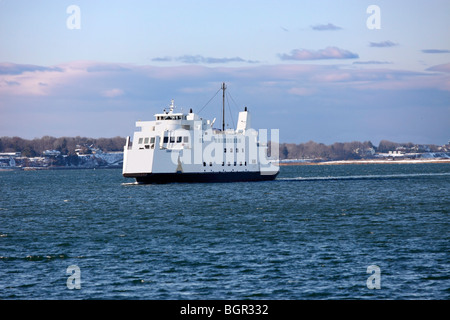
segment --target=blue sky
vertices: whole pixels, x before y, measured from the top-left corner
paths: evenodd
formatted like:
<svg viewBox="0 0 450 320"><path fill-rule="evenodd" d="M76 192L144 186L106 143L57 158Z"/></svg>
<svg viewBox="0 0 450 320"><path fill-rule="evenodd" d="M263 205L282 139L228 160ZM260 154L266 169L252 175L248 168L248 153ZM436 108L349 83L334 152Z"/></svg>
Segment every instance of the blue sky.
<svg viewBox="0 0 450 320"><path fill-rule="evenodd" d="M252 112L254 128L280 129L280 141L298 143L312 140L325 143L369 140L376 144L383 139L405 142L444 144L450 139L450 2L445 0L417 1L350 1L252 1L102 1L0 0L0 136L40 137L44 135L105 137L132 135L135 120L150 120L174 98L179 107L200 110L225 81L233 98L229 120L236 120L238 109L246 105ZM373 15L366 10L371 5L379 6L380 29L368 29L367 20ZM67 22L73 14L66 9L75 4L80 10L79 29L68 29ZM210 118L220 117L220 98L202 111L202 116Z"/></svg>

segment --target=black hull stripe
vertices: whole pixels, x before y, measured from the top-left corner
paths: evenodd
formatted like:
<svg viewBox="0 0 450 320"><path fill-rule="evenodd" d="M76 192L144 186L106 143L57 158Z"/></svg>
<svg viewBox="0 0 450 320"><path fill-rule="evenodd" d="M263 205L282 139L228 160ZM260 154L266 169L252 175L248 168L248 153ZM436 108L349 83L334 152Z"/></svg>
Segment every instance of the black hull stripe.
<svg viewBox="0 0 450 320"><path fill-rule="evenodd" d="M124 174L124 177L135 178L138 183L161 183L184 182L190 183L203 182L233 182L256 181L263 181L274 180L278 173L269 175L261 175L260 172L232 172L210 173L204 172L206 173L153 173L131 174Z"/></svg>

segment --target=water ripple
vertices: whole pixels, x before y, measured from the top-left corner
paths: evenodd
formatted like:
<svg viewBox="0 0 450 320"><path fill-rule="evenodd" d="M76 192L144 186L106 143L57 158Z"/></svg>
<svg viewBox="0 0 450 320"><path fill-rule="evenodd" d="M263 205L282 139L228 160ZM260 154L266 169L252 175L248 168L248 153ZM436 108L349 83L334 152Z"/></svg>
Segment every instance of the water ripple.
<svg viewBox="0 0 450 320"><path fill-rule="evenodd" d="M448 235L450 206L450 164L435 165L301 166L282 167L280 175L274 182L262 183L138 185L122 178L120 170L82 170L26 172L1 172L2 194L0 201L0 299L13 299L449 299L450 239ZM381 290L369 290L367 267L376 264L381 270ZM81 269L81 290L69 290L67 267L75 265Z"/></svg>

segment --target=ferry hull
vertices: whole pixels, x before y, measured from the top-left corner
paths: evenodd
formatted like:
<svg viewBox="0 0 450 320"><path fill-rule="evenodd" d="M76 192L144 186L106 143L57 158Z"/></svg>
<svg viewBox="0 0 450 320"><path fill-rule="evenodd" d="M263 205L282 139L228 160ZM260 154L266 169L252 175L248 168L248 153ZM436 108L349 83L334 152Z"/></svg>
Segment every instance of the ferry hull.
<svg viewBox="0 0 450 320"><path fill-rule="evenodd" d="M278 174L278 171L274 174L265 174L263 175L259 172L230 172L210 173L206 172L204 173L154 173L132 174L122 174L128 178L135 178L136 182L146 184L169 183L181 182L182 183L191 183L214 182L234 182L257 181L267 181L274 180Z"/></svg>

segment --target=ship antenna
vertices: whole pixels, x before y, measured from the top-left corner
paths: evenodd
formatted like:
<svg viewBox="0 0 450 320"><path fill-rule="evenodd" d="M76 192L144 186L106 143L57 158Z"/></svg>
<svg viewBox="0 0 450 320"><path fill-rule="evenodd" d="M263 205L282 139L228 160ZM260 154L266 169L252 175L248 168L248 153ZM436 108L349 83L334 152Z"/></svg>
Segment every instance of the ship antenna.
<svg viewBox="0 0 450 320"><path fill-rule="evenodd" d="M222 112L223 114L222 129L223 133L225 130L225 94L226 86L224 81L222 84L222 88L221 88L223 91L223 108Z"/></svg>

